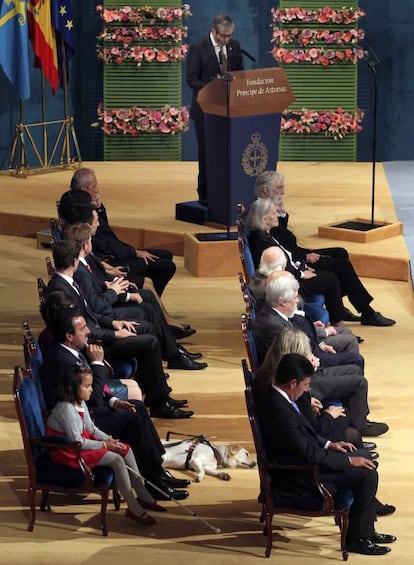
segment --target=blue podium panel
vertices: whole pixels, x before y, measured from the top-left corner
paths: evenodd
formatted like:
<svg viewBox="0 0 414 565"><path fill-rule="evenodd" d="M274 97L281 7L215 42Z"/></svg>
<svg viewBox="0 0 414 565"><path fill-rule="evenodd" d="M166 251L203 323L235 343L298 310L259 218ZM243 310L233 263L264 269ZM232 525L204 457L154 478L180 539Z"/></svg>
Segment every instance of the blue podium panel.
<svg viewBox="0 0 414 565"><path fill-rule="evenodd" d="M281 113L229 118L210 114L205 115L206 156L207 168L207 187L209 216L209 221L225 225L235 225L237 214L237 203L242 202L248 207L254 199L254 187L257 176L265 170L275 170L277 164ZM229 198L227 188L228 182L230 191ZM230 170L228 175L228 162Z"/></svg>

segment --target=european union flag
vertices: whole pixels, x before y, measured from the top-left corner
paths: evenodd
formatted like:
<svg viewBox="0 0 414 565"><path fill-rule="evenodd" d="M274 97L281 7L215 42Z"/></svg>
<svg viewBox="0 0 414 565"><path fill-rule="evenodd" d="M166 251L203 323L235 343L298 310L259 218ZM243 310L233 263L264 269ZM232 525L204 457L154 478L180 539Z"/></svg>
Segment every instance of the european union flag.
<svg viewBox="0 0 414 565"><path fill-rule="evenodd" d="M0 63L6 75L15 88L19 96L23 100L27 100L30 96L29 44L28 39L28 29L26 5L26 1L12 0L0 0Z"/></svg>
<svg viewBox="0 0 414 565"><path fill-rule="evenodd" d="M63 62L66 61L66 71L67 69L67 65L74 52L74 34L73 29L74 25L73 21L71 0L52 0L52 22L56 32L56 36L58 52L59 74L61 82L63 77ZM63 55L63 50L62 39L65 47L65 52Z"/></svg>

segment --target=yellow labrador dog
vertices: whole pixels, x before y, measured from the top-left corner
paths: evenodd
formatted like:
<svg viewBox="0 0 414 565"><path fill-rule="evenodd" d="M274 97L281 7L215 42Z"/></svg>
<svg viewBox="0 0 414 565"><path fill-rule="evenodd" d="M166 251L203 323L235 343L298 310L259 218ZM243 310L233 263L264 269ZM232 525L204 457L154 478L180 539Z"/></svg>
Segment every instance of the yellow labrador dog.
<svg viewBox="0 0 414 565"><path fill-rule="evenodd" d="M191 439L180 441L162 441L166 452L163 456L163 466L172 469L187 469L195 471L197 474L195 481L201 482L206 474L225 480L231 480L230 474L221 470L225 468L252 468L257 464L251 457L248 451L238 444L219 445L213 444L204 436L198 436Z"/></svg>

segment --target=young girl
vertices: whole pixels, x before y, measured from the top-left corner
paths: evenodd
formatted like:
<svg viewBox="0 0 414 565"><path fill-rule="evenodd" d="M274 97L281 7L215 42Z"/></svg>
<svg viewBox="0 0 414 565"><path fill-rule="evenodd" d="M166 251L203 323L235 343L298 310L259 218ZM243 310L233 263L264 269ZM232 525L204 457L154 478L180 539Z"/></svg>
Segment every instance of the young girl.
<svg viewBox="0 0 414 565"><path fill-rule="evenodd" d="M105 433L95 426L91 418L86 403L92 394L92 374L77 367L73 367L68 369L58 387L58 394L60 401L53 410L47 422L47 432L51 435L66 435L70 441L79 441L82 445L82 457L90 468L97 466L106 466L113 469L117 486L128 506L125 516L143 525L152 525L156 520L145 512L144 508L161 512L167 510L158 504L150 495L141 481L135 473L139 473L135 458L129 446L118 441ZM71 450L60 449L52 451L51 456L55 462L78 468L78 463L75 455ZM138 498L133 495L132 484L136 491ZM136 472L129 471L128 467Z"/></svg>

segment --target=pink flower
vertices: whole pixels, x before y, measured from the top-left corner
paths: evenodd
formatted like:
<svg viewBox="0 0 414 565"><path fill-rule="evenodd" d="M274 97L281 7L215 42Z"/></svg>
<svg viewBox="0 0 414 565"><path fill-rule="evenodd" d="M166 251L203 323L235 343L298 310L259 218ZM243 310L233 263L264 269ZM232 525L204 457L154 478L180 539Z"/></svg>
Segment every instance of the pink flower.
<svg viewBox="0 0 414 565"><path fill-rule="evenodd" d="M144 58L148 61L152 61L155 57L156 56L155 49L148 48L144 50L143 54Z"/></svg>
<svg viewBox="0 0 414 565"><path fill-rule="evenodd" d="M157 56L156 58L158 62L167 62L168 60L168 55L166 51L160 50L159 52L158 50Z"/></svg>

